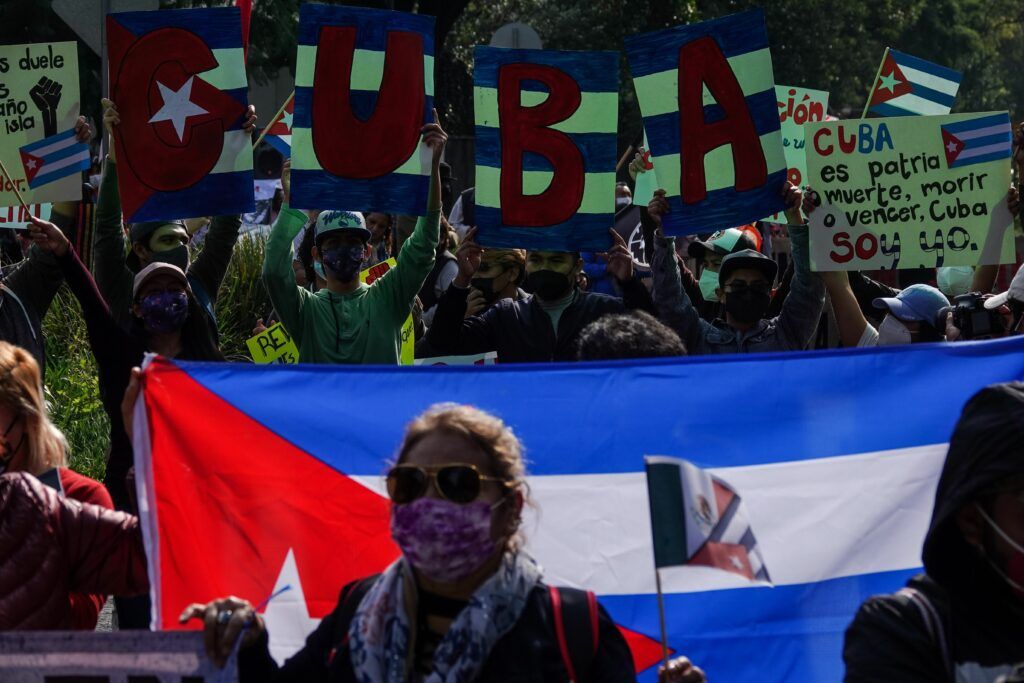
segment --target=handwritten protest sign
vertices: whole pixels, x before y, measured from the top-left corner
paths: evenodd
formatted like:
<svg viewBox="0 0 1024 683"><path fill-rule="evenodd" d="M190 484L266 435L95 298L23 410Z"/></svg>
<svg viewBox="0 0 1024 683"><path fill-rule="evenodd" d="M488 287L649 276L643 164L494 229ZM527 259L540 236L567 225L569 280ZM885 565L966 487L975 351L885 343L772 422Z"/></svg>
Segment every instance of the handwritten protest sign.
<svg viewBox="0 0 1024 683"><path fill-rule="evenodd" d="M23 207L19 206L13 206L0 208L0 229L18 229L27 228L30 224L27 213ZM52 209L52 205L48 203L42 204L34 204L29 206L32 215L46 221L50 220Z"/></svg>
<svg viewBox="0 0 1024 683"><path fill-rule="evenodd" d="M415 329L413 317L411 313L401 328L401 336L400 365L413 365L415 350ZM362 283L369 285L382 276L397 265L397 260L392 257L361 272L359 277Z"/></svg>
<svg viewBox="0 0 1024 683"><path fill-rule="evenodd" d="M1007 191L1010 181L1011 128L1007 112L939 116L884 118L807 124L807 156L810 184L819 195L822 204L810 215L812 268L819 271L957 266L1005 263L1013 261L1012 217L1007 207Z"/></svg>
<svg viewBox="0 0 1024 683"><path fill-rule="evenodd" d="M417 359L414 361L414 365L421 366L467 366L492 365L496 364L497 352L487 352L480 354L457 356L442 356L429 358Z"/></svg>
<svg viewBox="0 0 1024 683"><path fill-rule="evenodd" d="M628 38L625 45L660 187L665 189L671 211L664 220L665 233L675 235L693 234L747 223L784 208L781 192L788 170L783 150L773 73L763 10L757 9L705 22L686 25Z"/></svg>
<svg viewBox="0 0 1024 683"><path fill-rule="evenodd" d="M244 129L248 87L242 43L240 10L236 7L115 13L107 16L111 98L117 105L121 123L112 129L118 164L118 186L125 219L129 222L247 213L254 211L252 141Z"/></svg>
<svg viewBox="0 0 1024 683"><path fill-rule="evenodd" d="M73 173L48 183L30 188L19 150L23 146L72 129L79 114L79 75L76 42L59 42L0 46L0 158L12 177L14 185L28 204L81 199L81 175ZM5 177L0 183L0 207L19 205L19 201L9 181Z"/></svg>
<svg viewBox="0 0 1024 683"><path fill-rule="evenodd" d="M776 95L784 153L788 169L788 180L796 186L802 186L807 175L804 128L803 124L824 121L827 114L829 92L791 86L776 86Z"/></svg>
<svg viewBox="0 0 1024 683"><path fill-rule="evenodd" d="M231 656L223 669L218 668L206 657L202 632L135 631L95 632L75 631L71 632L13 632L0 634L0 681L7 683L235 683L238 679L236 656Z"/></svg>
<svg viewBox="0 0 1024 683"><path fill-rule="evenodd" d="M618 102L618 55L613 52L561 52L480 46L475 49L474 79L477 241L484 246L563 251L605 251L610 245L609 229L615 210L614 199Z"/></svg>
<svg viewBox="0 0 1024 683"><path fill-rule="evenodd" d="M430 150L420 143L422 126L433 120L434 18L428 15L310 3L301 5L292 134L292 178L291 207L314 209L365 209L421 216L425 211L432 159Z"/></svg>
<svg viewBox="0 0 1024 683"><path fill-rule="evenodd" d="M281 323L276 323L262 332L248 339L247 344L253 359L257 364L298 364L299 350L294 340Z"/></svg>

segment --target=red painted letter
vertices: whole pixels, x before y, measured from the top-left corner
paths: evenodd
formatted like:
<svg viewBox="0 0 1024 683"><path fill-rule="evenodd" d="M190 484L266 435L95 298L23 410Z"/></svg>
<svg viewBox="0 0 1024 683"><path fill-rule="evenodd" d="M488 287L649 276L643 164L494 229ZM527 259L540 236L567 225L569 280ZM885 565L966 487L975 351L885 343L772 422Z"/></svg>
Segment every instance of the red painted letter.
<svg viewBox="0 0 1024 683"><path fill-rule="evenodd" d="M357 30L353 27L323 26L317 48L312 105L312 138L317 159L327 172L347 178L364 179L379 177L392 172L412 156L420 140L425 93L422 36L412 32L392 31L388 33L383 75L374 111L368 120L363 121L354 114L350 101L351 75Z"/></svg>
<svg viewBox="0 0 1024 683"><path fill-rule="evenodd" d="M503 224L524 227L541 227L565 222L574 215L582 203L585 170L582 152L567 134L548 127L570 117L581 105L581 93L578 84L568 74L552 66L526 63L514 63L500 67L498 81L498 103L502 154L501 165L500 198ZM551 163L554 172L550 185L539 195L525 195L523 189L523 158L525 152L542 155ZM548 88L549 96L541 103L532 107L521 107L521 89L524 81L540 81Z"/></svg>
<svg viewBox="0 0 1024 683"><path fill-rule="evenodd" d="M706 37L692 41L680 49L678 90L680 118L681 162L681 195L683 203L690 204L705 200L707 193L704 160L707 153L724 144L730 144L735 172L735 190L742 191L755 189L766 183L767 167L760 140L740 86L727 61L714 39ZM705 122L703 106L703 87L705 83L725 115L721 120L709 124Z"/></svg>

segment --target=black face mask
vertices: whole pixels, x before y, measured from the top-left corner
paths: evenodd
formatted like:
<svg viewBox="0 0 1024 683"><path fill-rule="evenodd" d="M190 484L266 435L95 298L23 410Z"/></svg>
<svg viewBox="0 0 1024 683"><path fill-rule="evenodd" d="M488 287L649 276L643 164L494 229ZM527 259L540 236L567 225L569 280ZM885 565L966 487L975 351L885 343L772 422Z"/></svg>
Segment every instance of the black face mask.
<svg viewBox="0 0 1024 683"><path fill-rule="evenodd" d="M160 262L174 265L186 272L190 261L189 247L183 244L167 250L150 252L150 263Z"/></svg>
<svg viewBox="0 0 1024 683"><path fill-rule="evenodd" d="M741 324L752 324L763 318L770 304L771 299L769 293L756 291L749 288L739 292L727 293L725 304L726 311Z"/></svg>
<svg viewBox="0 0 1024 683"><path fill-rule="evenodd" d="M471 279L471 286L481 292L485 300L489 303L493 303L500 295L500 290L495 291L494 287L496 280L504 275L507 271L503 270L497 275L490 278L478 277Z"/></svg>
<svg viewBox="0 0 1024 683"><path fill-rule="evenodd" d="M558 300L566 295L572 287L572 283L567 275L556 271L548 270L537 270L527 275L527 286L541 299L548 301Z"/></svg>

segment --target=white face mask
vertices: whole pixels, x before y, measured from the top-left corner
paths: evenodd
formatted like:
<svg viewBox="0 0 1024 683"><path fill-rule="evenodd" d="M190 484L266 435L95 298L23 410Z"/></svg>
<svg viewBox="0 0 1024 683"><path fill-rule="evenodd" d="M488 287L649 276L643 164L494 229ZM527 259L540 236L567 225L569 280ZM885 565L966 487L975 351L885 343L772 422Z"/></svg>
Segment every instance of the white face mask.
<svg viewBox="0 0 1024 683"><path fill-rule="evenodd" d="M912 340L911 334L908 328L900 321L890 314L887 314L878 330L878 346L887 345L910 344Z"/></svg>
<svg viewBox="0 0 1024 683"><path fill-rule="evenodd" d="M631 204L631 199L627 197L616 197L615 201L615 205L617 210L622 208Z"/></svg>

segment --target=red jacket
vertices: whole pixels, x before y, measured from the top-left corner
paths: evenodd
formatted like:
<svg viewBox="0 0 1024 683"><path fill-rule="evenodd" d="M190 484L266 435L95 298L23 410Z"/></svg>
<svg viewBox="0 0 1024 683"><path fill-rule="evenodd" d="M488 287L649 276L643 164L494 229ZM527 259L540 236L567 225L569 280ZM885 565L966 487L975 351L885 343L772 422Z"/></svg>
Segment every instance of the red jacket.
<svg viewBox="0 0 1024 683"><path fill-rule="evenodd" d="M0 630L68 629L73 625L70 592L102 594L133 595L145 593L149 588L143 542L137 517L64 498L27 473L0 474Z"/></svg>

